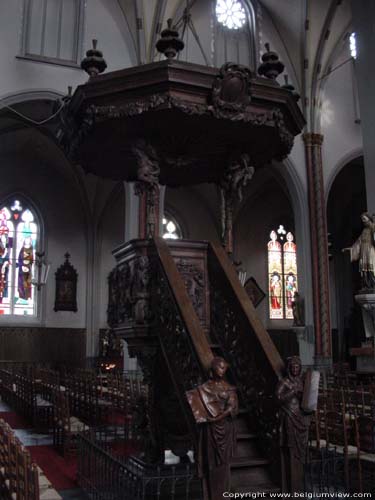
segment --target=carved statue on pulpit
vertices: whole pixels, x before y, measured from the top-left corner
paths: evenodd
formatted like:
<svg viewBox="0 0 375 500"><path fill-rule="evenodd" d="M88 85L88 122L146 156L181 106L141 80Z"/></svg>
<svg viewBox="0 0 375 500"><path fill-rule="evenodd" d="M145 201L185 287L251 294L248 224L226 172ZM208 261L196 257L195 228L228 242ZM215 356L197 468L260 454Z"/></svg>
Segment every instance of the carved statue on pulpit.
<svg viewBox="0 0 375 500"><path fill-rule="evenodd" d="M242 191L243 189L253 177L255 171L254 167L250 165L250 157L246 152L234 158L231 161L222 181L221 186L225 193L234 200L242 201L243 194Z"/></svg>
<svg viewBox="0 0 375 500"><path fill-rule="evenodd" d="M304 490L304 485L303 466L306 460L307 447L308 441L308 433L310 422L310 415L303 410L301 406L304 392L304 379L301 375L302 370L301 359L297 356L293 356L287 360L287 375L278 384L276 391L276 396L280 404L280 442L282 466L282 475L283 491L291 493L299 492Z"/></svg>
<svg viewBox="0 0 375 500"><path fill-rule="evenodd" d="M241 202L243 197L243 189L253 177L255 171L254 167L250 165L250 156L246 153L241 154L232 158L221 182L221 211L222 233L222 239L228 253L232 253L233 239L232 229L233 219L233 209L235 201Z"/></svg>
<svg viewBox="0 0 375 500"><path fill-rule="evenodd" d="M151 276L150 262L147 256L142 256L135 261L131 294L134 302L134 318L136 323L145 323L150 316L149 305L150 292L149 287Z"/></svg>
<svg viewBox="0 0 375 500"><path fill-rule="evenodd" d="M187 397L196 421L200 426L200 434L198 456L198 465L200 474L203 478L204 500L217 500L222 497L225 491L230 491L230 460L234 453L236 441L235 437L234 418L238 412L238 401L236 388L228 383L224 378L228 365L222 357L215 357L211 363L210 376L208 381L187 393Z"/></svg>
<svg viewBox="0 0 375 500"><path fill-rule="evenodd" d="M155 235L155 229L157 225L159 190L159 179L160 169L158 156L154 147L147 143L143 140L139 140L132 149L132 150L137 162L137 181L135 185L135 194L141 196L145 194L146 198L146 237L152 237Z"/></svg>
<svg viewBox="0 0 375 500"><path fill-rule="evenodd" d="M351 247L342 249L342 251L350 251L351 261L359 261L359 268L361 275L362 287L366 290L375 290L375 248L374 237L375 227L374 216L372 216L366 212L361 215L361 219L363 224L363 229L361 234Z"/></svg>
<svg viewBox="0 0 375 500"><path fill-rule="evenodd" d="M133 148L132 150L137 162L137 181L147 187L153 189L158 188L158 179L160 172L159 162L157 154L154 148L143 140L139 140ZM139 185L138 188L142 188Z"/></svg>

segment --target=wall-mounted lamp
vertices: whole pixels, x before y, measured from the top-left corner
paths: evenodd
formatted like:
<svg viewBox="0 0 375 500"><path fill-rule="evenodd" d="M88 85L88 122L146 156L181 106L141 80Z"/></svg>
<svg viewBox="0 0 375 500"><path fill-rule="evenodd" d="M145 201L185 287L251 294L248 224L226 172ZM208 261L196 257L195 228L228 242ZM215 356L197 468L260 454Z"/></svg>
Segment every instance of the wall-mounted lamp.
<svg viewBox="0 0 375 500"><path fill-rule="evenodd" d="M46 262L45 257L45 252L36 252L35 266L37 270L36 273L36 277L31 280L32 285L36 286L37 290L40 291L42 286L46 284L50 267L50 264Z"/></svg>

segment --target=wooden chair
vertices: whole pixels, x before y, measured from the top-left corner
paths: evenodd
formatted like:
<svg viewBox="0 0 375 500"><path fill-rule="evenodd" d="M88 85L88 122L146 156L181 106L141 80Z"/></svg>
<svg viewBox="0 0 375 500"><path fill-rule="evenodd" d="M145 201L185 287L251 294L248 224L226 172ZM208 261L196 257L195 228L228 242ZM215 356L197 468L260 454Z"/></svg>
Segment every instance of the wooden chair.
<svg viewBox="0 0 375 500"><path fill-rule="evenodd" d="M69 393L66 391L58 391L55 397L54 410L55 408L54 417L53 438L54 446L60 450L64 456L69 453L74 453L76 449L76 443L78 434L89 429L90 428L78 418L70 415L69 398Z"/></svg>

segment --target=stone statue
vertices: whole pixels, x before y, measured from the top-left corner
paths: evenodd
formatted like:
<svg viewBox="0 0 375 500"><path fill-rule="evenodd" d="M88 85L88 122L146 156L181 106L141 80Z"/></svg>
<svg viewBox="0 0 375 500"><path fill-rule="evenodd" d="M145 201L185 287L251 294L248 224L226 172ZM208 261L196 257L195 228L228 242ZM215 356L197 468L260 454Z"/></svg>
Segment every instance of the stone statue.
<svg viewBox="0 0 375 500"><path fill-rule="evenodd" d="M304 319L303 300L299 293L300 292L295 291L294 294L292 303L293 319L293 326L304 326Z"/></svg>
<svg viewBox="0 0 375 500"><path fill-rule="evenodd" d="M304 491L304 484L303 465L306 459L307 446L308 442L308 433L310 421L310 415L304 412L301 407L304 388L304 380L301 375L302 367L300 358L297 356L293 356L287 360L287 375L278 384L276 391L276 396L280 404L280 440L282 471L282 483L284 492L294 493Z"/></svg>
<svg viewBox="0 0 375 500"><path fill-rule="evenodd" d="M234 418L238 412L238 401L236 388L228 383L224 378L228 365L222 357L215 357L212 361L209 380L186 394L196 420L200 427L200 434L198 456L198 465L200 474L203 479L204 500L217 500L222 497L225 491L230 491L230 460L234 454L235 444L235 437Z"/></svg>
<svg viewBox="0 0 375 500"><path fill-rule="evenodd" d="M350 251L351 261L359 261L359 267L363 289L370 290L375 290L375 246L374 241L375 223L373 217L375 217L366 212L361 215L361 219L364 227L361 234L351 247L342 249L342 251Z"/></svg>

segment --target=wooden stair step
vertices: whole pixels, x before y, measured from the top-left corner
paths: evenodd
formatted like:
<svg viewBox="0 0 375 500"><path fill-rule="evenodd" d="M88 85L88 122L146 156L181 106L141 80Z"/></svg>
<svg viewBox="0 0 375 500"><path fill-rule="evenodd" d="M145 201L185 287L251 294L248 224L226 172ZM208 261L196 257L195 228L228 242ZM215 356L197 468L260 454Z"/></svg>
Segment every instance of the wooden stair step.
<svg viewBox="0 0 375 500"><path fill-rule="evenodd" d="M248 440L257 439L257 435L253 433L237 433L236 438L238 440Z"/></svg>
<svg viewBox="0 0 375 500"><path fill-rule="evenodd" d="M280 488L279 488L272 484L267 483L265 484L253 484L249 486L244 484L243 486L239 485L235 487L232 491L234 493L241 493L246 492L251 493L264 492L265 494L272 493L277 493L281 491Z"/></svg>
<svg viewBox="0 0 375 500"><path fill-rule="evenodd" d="M245 457L241 458L234 458L231 463L229 467L234 468L255 467L266 466L270 464L269 460L261 458L252 458Z"/></svg>

